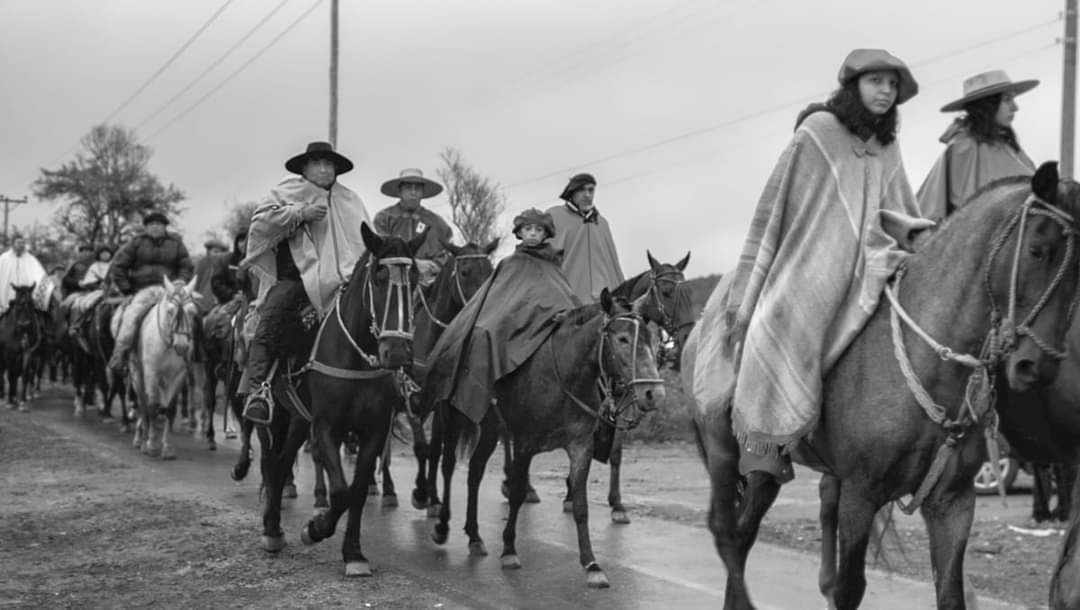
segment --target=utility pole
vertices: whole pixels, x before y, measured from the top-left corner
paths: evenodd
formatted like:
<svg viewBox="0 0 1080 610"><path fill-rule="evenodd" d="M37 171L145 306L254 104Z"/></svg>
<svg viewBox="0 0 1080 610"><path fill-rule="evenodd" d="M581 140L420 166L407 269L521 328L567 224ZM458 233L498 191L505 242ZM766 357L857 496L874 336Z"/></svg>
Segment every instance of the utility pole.
<svg viewBox="0 0 1080 610"><path fill-rule="evenodd" d="M1059 171L1061 178L1073 179L1075 124L1077 57L1077 0L1066 0L1066 6L1064 15L1065 25L1065 37L1063 43L1064 52L1063 61L1063 81L1061 151Z"/></svg>
<svg viewBox="0 0 1080 610"><path fill-rule="evenodd" d="M29 202L26 196L20 199L14 199L1 195L0 196L0 203L3 203L4 208L3 223L3 232L4 246L6 247L9 243L8 231L10 207L13 204L24 204Z"/></svg>
<svg viewBox="0 0 1080 610"><path fill-rule="evenodd" d="M336 150L338 103L338 49L339 45L338 34L338 14L339 0L331 0L330 70L330 106L329 129L329 142Z"/></svg>

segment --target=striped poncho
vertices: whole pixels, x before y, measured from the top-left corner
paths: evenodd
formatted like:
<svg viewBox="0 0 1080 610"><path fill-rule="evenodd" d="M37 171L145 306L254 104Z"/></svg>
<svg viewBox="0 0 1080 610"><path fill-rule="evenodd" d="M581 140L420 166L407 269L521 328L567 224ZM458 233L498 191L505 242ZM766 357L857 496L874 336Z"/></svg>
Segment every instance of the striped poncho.
<svg viewBox="0 0 1080 610"><path fill-rule="evenodd" d="M864 326L875 309L884 285L907 255L905 248L913 230L933 224L919 218L917 204L905 173L897 144L883 146L874 138L864 142L852 134L830 112L816 112L806 117L778 162L759 201L736 271L719 286L703 314L700 346L694 372L694 394L700 409L731 408L736 434L746 448L757 453L786 448L812 431L819 417L824 376Z"/></svg>

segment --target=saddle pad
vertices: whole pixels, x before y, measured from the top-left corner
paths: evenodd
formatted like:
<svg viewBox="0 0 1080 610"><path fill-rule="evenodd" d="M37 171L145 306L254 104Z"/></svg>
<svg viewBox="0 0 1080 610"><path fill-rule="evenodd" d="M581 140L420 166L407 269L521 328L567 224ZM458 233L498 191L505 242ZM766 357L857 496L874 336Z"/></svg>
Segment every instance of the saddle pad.
<svg viewBox="0 0 1080 610"><path fill-rule="evenodd" d="M32 293L32 299L35 306L39 311L47 312L50 307L51 300L56 290L56 284L48 278L46 278L36 284Z"/></svg>
<svg viewBox="0 0 1080 610"><path fill-rule="evenodd" d="M74 294L69 297L72 311L79 313L87 312L97 305L103 297L104 293L103 289L99 289L85 293L78 293Z"/></svg>

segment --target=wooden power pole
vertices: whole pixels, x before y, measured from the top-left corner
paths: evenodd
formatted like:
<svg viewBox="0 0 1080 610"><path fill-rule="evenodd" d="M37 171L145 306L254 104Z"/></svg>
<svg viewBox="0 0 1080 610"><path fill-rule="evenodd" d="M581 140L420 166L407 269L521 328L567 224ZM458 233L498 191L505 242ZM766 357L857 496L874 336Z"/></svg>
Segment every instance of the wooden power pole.
<svg viewBox="0 0 1080 610"><path fill-rule="evenodd" d="M10 206L13 204L24 204L28 202L28 200L25 196L20 199L14 199L1 195L0 196L0 203L3 203L4 208L3 221L3 232L4 246L6 247L9 243L9 237L8 233L9 229L9 220Z"/></svg>
<svg viewBox="0 0 1080 610"><path fill-rule="evenodd" d="M331 0L331 25L330 48L330 105L329 128L329 143L336 149L337 132L338 100L338 50L339 46L338 27L338 16L339 0Z"/></svg>
<svg viewBox="0 0 1080 610"><path fill-rule="evenodd" d="M1061 150L1059 171L1061 178L1073 179L1074 157L1076 93L1077 58L1077 0L1066 0L1066 5L1064 17L1065 23L1065 37L1063 43L1064 52L1063 59L1063 81Z"/></svg>

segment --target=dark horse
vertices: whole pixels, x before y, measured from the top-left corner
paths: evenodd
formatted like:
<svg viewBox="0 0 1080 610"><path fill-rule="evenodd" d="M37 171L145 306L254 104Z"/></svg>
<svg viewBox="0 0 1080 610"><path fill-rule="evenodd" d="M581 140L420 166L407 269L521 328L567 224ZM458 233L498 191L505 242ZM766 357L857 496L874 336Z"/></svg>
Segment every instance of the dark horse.
<svg viewBox="0 0 1080 610"><path fill-rule="evenodd" d="M599 414L598 379L606 376L615 387L625 388L646 409L652 409L664 396L663 384L658 378L650 331L638 312L622 299L615 299L605 288L599 304L585 306L567 313L534 354L513 372L495 383L495 402L478 427L445 400L436 407L445 431L442 466L444 498L433 538L438 545L446 542L449 530L451 482L459 438L475 448L469 463L466 527L471 555L487 555L477 524L478 491L486 463L497 445L499 425L504 424L512 440L512 459L510 473L509 516L503 535L502 567L508 570L522 567L515 548L517 516L526 496L529 467L534 454L562 448L569 454L573 512L578 536L579 556L590 587L608 587L607 577L594 559L588 527L587 487L595 429L605 424Z"/></svg>
<svg viewBox="0 0 1080 610"><path fill-rule="evenodd" d="M2 349L3 366L7 371L8 394L8 408L13 409L17 407L20 411L28 411L26 404L28 388L33 383L45 341L45 326L36 309L33 299L34 285L25 286L11 285L15 293L7 311L0 317L0 345Z"/></svg>
<svg viewBox="0 0 1080 610"><path fill-rule="evenodd" d="M1080 320L1074 320L1066 336L1068 357L1061 363L1061 370L1052 384L1023 393L1012 392L1006 387L999 385L997 408L1000 433L1004 434L1012 451L1026 460L1075 464L1080 463L1080 388ZM1072 508L1068 530L1051 583L1049 605L1052 610L1080 609L1080 496L1080 479L1073 486Z"/></svg>
<svg viewBox="0 0 1080 610"><path fill-rule="evenodd" d="M306 523L300 537L306 545L331 537L343 513L349 512L342 548L346 576L368 576L372 573L360 545L361 517L377 457L385 445L395 408L401 400L402 368L412 363L411 287L418 279L413 256L427 234L408 242L398 238L377 236L365 223L360 229L367 252L358 262L345 288L320 327L309 362L304 367L295 393L283 373L276 376L273 388L278 407L267 429L261 429L263 485L266 489L263 518L263 548L269 552L279 552L285 543L280 524L282 490L301 444L311 435L313 457L327 472L330 489L330 509ZM358 449L353 480L349 485L342 467L340 449L347 433L353 433Z"/></svg>
<svg viewBox="0 0 1080 610"><path fill-rule="evenodd" d="M100 392L102 401L97 409L102 419L111 419L113 400L120 397L121 430L127 433L134 422L127 405L128 396L126 379L107 370L107 363L115 343L111 328L111 321L119 306L121 300L116 297L106 297L97 302L88 312L69 312L69 324L72 330L71 364L75 415L81 416L87 406L95 404L96 393Z"/></svg>
<svg viewBox="0 0 1080 610"><path fill-rule="evenodd" d="M426 373L428 355L446 327L494 270L489 257L499 245L497 239L484 246L470 243L463 246L445 245L452 258L440 271L429 287L416 287L414 300L413 373L417 381L423 384ZM433 421L430 443L425 437L422 421L414 415L410 415L415 456L418 464L416 479L411 501L416 509L437 507L439 502L436 494L429 494L425 489L425 467L432 452L437 452L441 444L441 431ZM390 472L391 441L389 437L379 461L382 484L382 506L397 506L396 491ZM327 507L326 493L321 472L317 472L315 496L317 508ZM411 413L411 408L402 404L404 412Z"/></svg>
<svg viewBox="0 0 1080 610"><path fill-rule="evenodd" d="M837 485L822 497L823 553L820 582L824 596L839 609L857 608L865 591L865 554L875 513L887 503L914 493L909 511L919 506L928 528L938 608L964 608L963 559L974 510L973 476L982 462L980 439L989 413L989 378L1002 371L1011 389L1019 391L1054 380L1062 353L1054 345L1067 329L1076 296L1077 270L1074 215L1080 212L1080 184L1059 181L1055 163L1043 164L1032 178L1011 178L991 183L919 245L902 270L897 306L885 301L825 378L820 420L814 432L794 452L795 459L829 475ZM732 431L729 404L693 407L694 425L713 489L708 524L728 572L725 608L752 608L744 581L745 562L762 519L780 489L773 475L752 471L741 484L738 469L739 445ZM684 387L693 388L700 325L691 333L683 355ZM899 322L906 310L915 322ZM923 330L918 335L909 328L916 323Z"/></svg>

